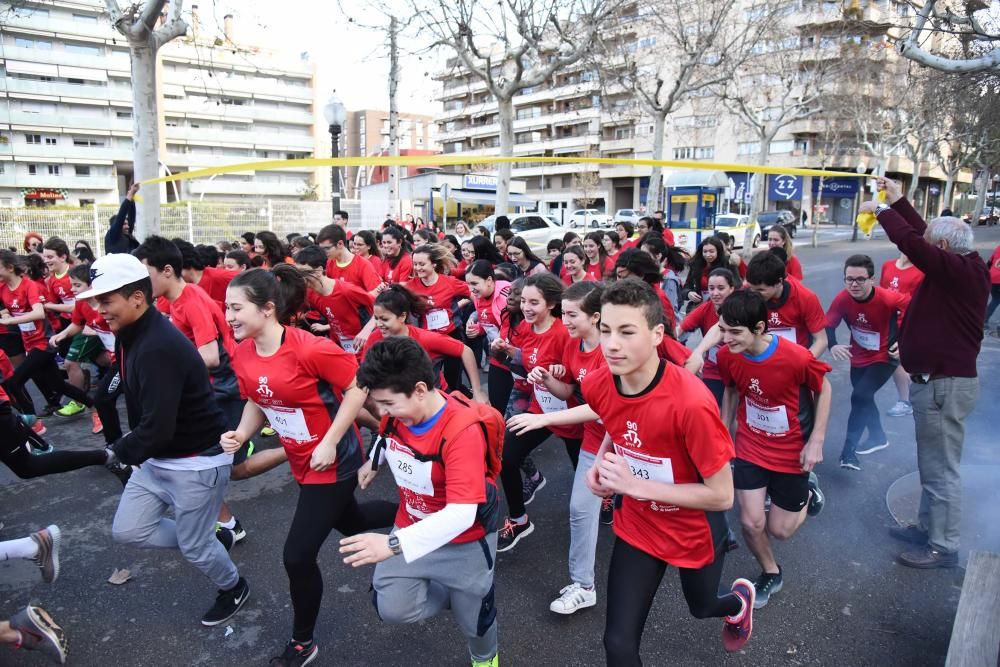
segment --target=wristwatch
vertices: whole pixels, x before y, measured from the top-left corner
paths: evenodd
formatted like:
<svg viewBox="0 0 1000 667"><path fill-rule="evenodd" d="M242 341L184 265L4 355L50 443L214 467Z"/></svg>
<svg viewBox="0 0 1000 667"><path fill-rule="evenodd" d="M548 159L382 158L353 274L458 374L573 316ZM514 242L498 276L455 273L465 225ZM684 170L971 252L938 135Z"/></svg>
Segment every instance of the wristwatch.
<svg viewBox="0 0 1000 667"><path fill-rule="evenodd" d="M388 539L388 545L393 555L399 555L402 553L400 543L398 537L395 535L390 535Z"/></svg>
<svg viewBox="0 0 1000 667"><path fill-rule="evenodd" d="M875 213L876 217L883 212L890 209L890 206L883 203L879 203L875 209Z"/></svg>

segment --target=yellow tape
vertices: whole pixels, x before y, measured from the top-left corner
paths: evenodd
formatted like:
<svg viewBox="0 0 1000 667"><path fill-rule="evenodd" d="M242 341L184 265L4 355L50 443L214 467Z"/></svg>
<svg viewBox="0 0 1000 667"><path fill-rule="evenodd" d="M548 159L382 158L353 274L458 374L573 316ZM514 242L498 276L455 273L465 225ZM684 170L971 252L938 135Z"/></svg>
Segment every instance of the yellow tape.
<svg viewBox="0 0 1000 667"><path fill-rule="evenodd" d="M141 185L147 185L207 177L226 173L289 168L314 167L425 166L475 165L530 162L541 163L597 164L665 167L669 168L711 170L782 175L867 178L856 173L810 169L762 166L732 163L711 163L687 161L593 157L503 157L457 154L453 155L430 155L322 158L310 158L287 160L272 160L242 163L176 173L166 176L142 181Z"/></svg>

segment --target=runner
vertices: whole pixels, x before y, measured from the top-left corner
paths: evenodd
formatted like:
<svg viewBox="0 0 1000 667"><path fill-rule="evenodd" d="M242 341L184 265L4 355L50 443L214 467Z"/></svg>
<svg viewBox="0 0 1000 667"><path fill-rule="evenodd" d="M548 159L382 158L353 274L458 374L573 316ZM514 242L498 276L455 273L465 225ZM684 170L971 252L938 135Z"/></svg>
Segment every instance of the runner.
<svg viewBox="0 0 1000 667"><path fill-rule="evenodd" d="M991 297L984 324L984 328L988 330L989 326L989 322L1000 303L1000 245L998 245L990 258L989 263L991 282ZM1000 336L1000 326L995 330L995 335Z"/></svg>
<svg viewBox="0 0 1000 667"><path fill-rule="evenodd" d="M906 255L901 253L899 258L887 260L882 267L881 277L879 286L883 289L902 294L910 299L923 280L924 273L915 267ZM912 405L909 400L910 386L912 382L908 373L900 364L893 373L893 380L897 390L898 398L897 403L886 412L887 416L898 417L912 415ZM897 325L901 326L905 309L900 315Z"/></svg>
<svg viewBox="0 0 1000 667"><path fill-rule="evenodd" d="M527 243L520 236L516 236L511 239L507 246L507 254L511 263L517 268L518 273L517 277L525 277L549 271L544 262L532 251Z"/></svg>
<svg viewBox="0 0 1000 667"><path fill-rule="evenodd" d="M351 247L354 254L364 259L370 263L374 269L381 283L382 267L382 260L378 242L373 232L369 230L360 230L351 238Z"/></svg>
<svg viewBox="0 0 1000 667"><path fill-rule="evenodd" d="M513 232L508 228L502 228L498 227L496 232L493 237L493 243L498 253L504 262L510 261L507 252L507 245L514 236Z"/></svg>
<svg viewBox="0 0 1000 667"><path fill-rule="evenodd" d="M733 477L744 540L763 570L755 581L755 608L762 608L783 586L783 571L775 558L770 539L787 540L800 528L807 515L817 516L825 501L813 469L823 460L823 447L830 410L832 389L825 375L832 369L799 346L766 331L767 310L762 298L753 292L741 290L726 299L718 310L724 345L718 352L718 371L725 386L721 420L729 426L737 418ZM764 510L767 497L771 500L769 513Z"/></svg>
<svg viewBox="0 0 1000 667"><path fill-rule="evenodd" d="M467 270L466 281L474 301L475 313L467 321L465 331L466 338L473 340L483 338L489 348L499 338L507 317L507 306L511 283L497 279L492 266L485 260L475 260ZM504 414L513 386L513 378L509 367L494 355L490 355L487 387L490 405L500 413Z"/></svg>
<svg viewBox="0 0 1000 667"><path fill-rule="evenodd" d="M241 250L234 250L227 253L224 262L224 268L228 271L232 271L239 272L247 270L252 267L251 261L249 255Z"/></svg>
<svg viewBox="0 0 1000 667"><path fill-rule="evenodd" d="M609 569L607 616L604 641L608 665L640 665L639 649L644 626L667 565L677 566L684 598L695 618L725 617L722 634L725 650L738 651L751 636L754 599L753 583L739 578L732 584L732 593L718 597L727 533L725 513L733 503L733 483L729 462L733 455L733 446L711 394L695 376L658 358L656 350L663 335L663 316L659 299L650 286L630 279L610 285L601 296L601 347L609 366L590 373L581 388L592 416L601 418L608 433L586 478L590 491L602 497L617 495L614 528L616 538Z"/></svg>
<svg viewBox="0 0 1000 667"><path fill-rule="evenodd" d="M672 334L676 329L676 318L672 303L661 287L662 280L661 269L659 265L651 255L641 250L631 248L621 252L615 264L616 276L620 281L631 276L650 284L660 299L666 319L665 322L666 330Z"/></svg>
<svg viewBox="0 0 1000 667"><path fill-rule="evenodd" d="M300 491L284 548L283 559L288 578L294 617L291 639L280 656L271 659L272 666L304 665L316 658L318 647L312 640L323 594L323 581L316 557L333 528L348 536L368 528L353 496L362 459L360 434L353 423L365 400L365 393L355 384L356 359L329 340L280 323L283 311L300 304L304 296L304 283L281 286L272 272L253 269L234 278L227 293L227 319L239 344L233 359L242 395L248 399L238 428L222 434L221 440L226 452L238 451L268 418L278 434ZM296 291L298 304L284 301L282 291Z"/></svg>
<svg viewBox="0 0 1000 667"><path fill-rule="evenodd" d="M325 267L327 276L333 279L345 281L368 292L374 297L382 290L382 280L371 263L362 257L351 253L348 240L344 228L336 224L331 224L322 228L317 236L316 245L325 252L328 259Z"/></svg>
<svg viewBox="0 0 1000 667"><path fill-rule="evenodd" d="M687 313L708 299L708 276L711 271L717 268L729 268L729 263L725 248L721 241L716 237L712 236L704 239L699 243L695 253L688 264L688 274L684 284L682 293L688 303Z"/></svg>
<svg viewBox="0 0 1000 667"><path fill-rule="evenodd" d="M800 281L804 279L804 274L801 264L798 259L794 254L794 245L790 235L786 229L781 225L775 224L769 228L767 236L767 242L770 249L780 248L784 250L786 257L786 274L790 277L794 278Z"/></svg>
<svg viewBox="0 0 1000 667"><path fill-rule="evenodd" d="M632 247L638 247L640 242L640 236L635 234L635 228L630 221L621 221L616 223L615 230L617 234L621 249L626 249Z"/></svg>
<svg viewBox="0 0 1000 667"><path fill-rule="evenodd" d="M325 334L347 352L357 354L360 350L355 344L355 338L371 318L374 304L374 300L370 293L346 280L334 280L324 273L327 262L327 256L319 246L310 246L301 250L296 258L296 265L304 274L307 286L306 303L309 308L318 312L325 318L327 324L313 323L310 328L312 332L321 335Z"/></svg>
<svg viewBox="0 0 1000 667"><path fill-rule="evenodd" d="M568 402L553 395L542 382L532 379L531 371L538 366L544 369L561 362L563 353L569 342L569 335L560 318L563 285L553 274L546 273L526 278L521 296L521 309L525 319L519 326L523 331L519 352L524 368L533 387L528 413L538 414L565 409ZM525 457L553 434L563 440L573 468L577 465L583 431L579 424L567 427L555 426L517 435L508 430L505 436L501 478L508 506L509 515L498 537L498 552L509 551L524 537L532 533L534 528L524 508L533 500L533 495L525 498L520 472L521 465ZM505 342L502 347L510 356L514 356L515 347Z"/></svg>
<svg viewBox="0 0 1000 667"><path fill-rule="evenodd" d="M500 439L503 427L500 415L490 407L472 407L435 389L431 360L414 340L395 338L379 343L368 353L358 373L358 383L367 389L384 414L383 438L359 473L362 489L371 484L383 459L387 460L399 491L400 502L391 535L369 533L341 539L340 553L348 554L344 562L355 567L376 563L372 582L373 600L379 617L386 623L418 623L449 608L468 643L473 667L498 667L496 608L493 580L497 544L496 525L498 509L497 470L492 468L487 432ZM492 413L493 432L482 424L483 410Z"/></svg>
<svg viewBox="0 0 1000 667"><path fill-rule="evenodd" d="M412 245L402 229L394 225L389 225L380 233L380 241L382 252L382 271L381 278L384 283L404 283L411 279L413 271L411 255Z"/></svg>
<svg viewBox="0 0 1000 667"><path fill-rule="evenodd" d="M853 255L845 261L844 276L846 288L835 297L827 313L827 332L832 357L838 361L850 361L850 377L852 386L851 405L844 447L840 457L840 467L860 471L860 462L857 456L873 453L889 446L874 396L893 374L898 364L897 336L899 316L909 302L909 297L874 286L874 265L870 257L863 255ZM845 320L851 332L850 345L838 345L836 341L836 327ZM863 443L862 437L867 429L868 437Z"/></svg>
<svg viewBox="0 0 1000 667"><path fill-rule="evenodd" d="M59 551L61 543L61 531L57 525L49 525L48 527L35 532L26 537L19 539L0 541L0 562L15 559L31 560L40 568L43 582L52 583L58 578L60 571Z"/></svg>
<svg viewBox="0 0 1000 667"><path fill-rule="evenodd" d="M116 542L146 548L175 548L220 589L216 601L200 622L209 627L225 622L243 608L250 590L215 533L215 525L228 483L232 456L223 452L218 441L225 425L223 413L215 401L204 362L190 342L153 307L152 282L148 269L133 255L110 254L94 262L91 289L77 296L81 299L97 298L98 312L117 335L116 356L126 399L131 430L111 446L119 461L137 467L124 490L111 529ZM175 518L166 518L170 510Z"/></svg>
<svg viewBox="0 0 1000 667"><path fill-rule="evenodd" d="M269 268L284 263L288 255L284 245L273 232L267 231L261 231L256 234L254 242L254 253L263 260L263 268Z"/></svg>
<svg viewBox="0 0 1000 667"><path fill-rule="evenodd" d="M563 283L568 286L581 281L590 280L586 267L587 265L587 257L582 247L578 246L570 246L565 248L563 255L562 271L560 273L560 277Z"/></svg>
<svg viewBox="0 0 1000 667"><path fill-rule="evenodd" d="M462 255L464 260L470 265L475 261L482 259L488 261L494 266L503 262L504 258L499 253L494 245L489 242L487 238L480 235L476 235L471 238L462 242Z"/></svg>
<svg viewBox="0 0 1000 667"><path fill-rule="evenodd" d="M683 295L683 282L680 277L686 266L686 254L680 249L666 244L660 235L652 233L640 238L640 249L652 256L662 268L662 277L661 289L667 296L675 313L679 313L684 300Z"/></svg>
<svg viewBox="0 0 1000 667"><path fill-rule="evenodd" d="M604 246L604 232L594 231L585 235L582 245L586 257L584 268L587 280L600 281L611 275L614 269L614 262L610 260Z"/></svg>
<svg viewBox="0 0 1000 667"><path fill-rule="evenodd" d="M680 324L679 330L683 332L698 330L704 335L719 322L719 309L722 304L735 290L737 286L736 279L732 271L726 267L711 270L708 280L708 288L709 300L703 303L688 314ZM720 345L714 345L709 350L701 374L702 380L712 393L721 409L725 389L716 360Z"/></svg>
<svg viewBox="0 0 1000 667"><path fill-rule="evenodd" d="M44 282L46 288L44 308L53 333L58 333L69 325L75 300L68 273L71 265L68 245L59 237L50 237L42 247L42 257L48 272ZM82 371L78 368L68 376L70 383L81 389L86 389ZM71 416L83 411L82 404L78 409L72 401L65 408L74 407L65 413L61 410L56 412L62 416ZM59 351L60 356L65 356L70 346L68 339Z"/></svg>
<svg viewBox="0 0 1000 667"><path fill-rule="evenodd" d="M183 239L173 239L173 242L181 252L183 266L181 276L186 283L196 285L200 288L215 302L219 305L220 310L225 311L225 294L229 283L242 269L229 270L217 268L215 262L207 263L197 248L189 242Z"/></svg>
<svg viewBox="0 0 1000 667"><path fill-rule="evenodd" d="M622 241L617 231L609 231L604 232L602 244L609 259L612 263L616 262L623 248Z"/></svg>
<svg viewBox="0 0 1000 667"><path fill-rule="evenodd" d="M463 367L473 386L473 399L483 403L488 403L488 398L482 391L478 365L470 348L452 337L407 324L409 317L424 318L428 308L427 302L402 285L394 284L381 293L374 303L373 314L374 330L367 338L362 347L362 358L373 345L385 338L404 336L414 338L429 355L439 372L443 369L446 358L460 359ZM448 385L445 376L441 374L443 389L457 389Z"/></svg>

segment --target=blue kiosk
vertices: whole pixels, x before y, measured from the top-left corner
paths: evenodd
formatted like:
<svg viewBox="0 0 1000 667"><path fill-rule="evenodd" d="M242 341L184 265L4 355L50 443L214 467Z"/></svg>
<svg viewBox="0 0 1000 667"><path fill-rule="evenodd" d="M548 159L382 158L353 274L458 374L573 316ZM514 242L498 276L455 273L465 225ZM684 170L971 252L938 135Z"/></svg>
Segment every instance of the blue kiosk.
<svg viewBox="0 0 1000 667"><path fill-rule="evenodd" d="M689 253L693 253L702 239L715 234L715 217L729 184L727 175L721 171L699 170L689 170L671 173L665 180L666 200L667 200L666 223L673 232L676 245L684 249Z"/></svg>

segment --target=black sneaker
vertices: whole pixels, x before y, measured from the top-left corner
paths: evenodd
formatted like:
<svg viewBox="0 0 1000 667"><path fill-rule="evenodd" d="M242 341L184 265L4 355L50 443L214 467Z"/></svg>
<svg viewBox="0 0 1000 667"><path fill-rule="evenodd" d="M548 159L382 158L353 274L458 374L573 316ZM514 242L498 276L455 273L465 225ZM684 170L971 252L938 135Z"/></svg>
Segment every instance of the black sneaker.
<svg viewBox="0 0 1000 667"><path fill-rule="evenodd" d="M545 477L539 472L537 480L530 477L525 477L523 481L522 492L524 499L524 505L530 504L533 500L537 492L545 486L547 482Z"/></svg>
<svg viewBox="0 0 1000 667"><path fill-rule="evenodd" d="M843 468L857 471L861 471L860 461L856 454L850 453L841 454L840 463L840 467Z"/></svg>
<svg viewBox="0 0 1000 667"><path fill-rule="evenodd" d="M234 543L237 543L242 540L246 538L247 534L245 530L240 523L239 519L235 519L235 525L232 531L233 533Z"/></svg>
<svg viewBox="0 0 1000 667"><path fill-rule="evenodd" d="M244 578L240 577L236 585L231 589L227 591L220 590L213 606L204 616L201 623L206 626L215 626L225 622L234 616L245 604L250 594L250 587Z"/></svg>
<svg viewBox="0 0 1000 667"><path fill-rule="evenodd" d="M889 534L896 539L919 546L925 546L928 541L928 533L920 529L917 525L910 524L899 526L894 526L889 529Z"/></svg>
<svg viewBox="0 0 1000 667"><path fill-rule="evenodd" d="M600 513L600 523L606 525L613 525L614 519L614 496L611 497L603 498L602 501Z"/></svg>
<svg viewBox="0 0 1000 667"><path fill-rule="evenodd" d="M314 641L306 648L300 643L291 640L286 646L284 651L280 656L272 657L268 663L273 667L301 667L310 663L318 656L318 646Z"/></svg>
<svg viewBox="0 0 1000 667"><path fill-rule="evenodd" d="M522 474L526 477L533 477L538 471L531 456L527 456L523 461L520 467Z"/></svg>
<svg viewBox="0 0 1000 667"><path fill-rule="evenodd" d="M811 493L808 503L807 515L812 517L819 516L825 505L825 496L821 490L818 483L818 477L814 472L810 471L808 477L808 486Z"/></svg>
<svg viewBox="0 0 1000 667"><path fill-rule="evenodd" d="M754 609L759 609L768 604L769 598L772 595L780 592L783 586L783 581L780 564L779 567L779 573L774 574L763 572L760 575L753 583L756 592L754 604Z"/></svg>
<svg viewBox="0 0 1000 667"><path fill-rule="evenodd" d="M216 537L225 548L228 553L231 550L235 543L235 535L233 530L224 527L217 524L215 533Z"/></svg>
<svg viewBox="0 0 1000 667"><path fill-rule="evenodd" d="M522 524L516 524L508 518L498 534L498 541L497 552L504 552L512 549L518 543L520 539L528 535L533 532L534 526L529 519Z"/></svg>

